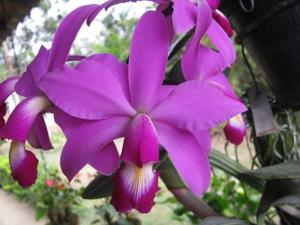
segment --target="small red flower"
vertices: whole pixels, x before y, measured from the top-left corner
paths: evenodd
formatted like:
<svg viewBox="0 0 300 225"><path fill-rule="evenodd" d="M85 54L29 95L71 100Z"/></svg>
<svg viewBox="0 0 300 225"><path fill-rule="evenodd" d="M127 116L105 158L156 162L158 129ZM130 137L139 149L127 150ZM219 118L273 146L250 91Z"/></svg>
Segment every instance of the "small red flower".
<svg viewBox="0 0 300 225"><path fill-rule="evenodd" d="M45 184L49 187L53 187L55 185L54 180L50 179L46 179Z"/></svg>

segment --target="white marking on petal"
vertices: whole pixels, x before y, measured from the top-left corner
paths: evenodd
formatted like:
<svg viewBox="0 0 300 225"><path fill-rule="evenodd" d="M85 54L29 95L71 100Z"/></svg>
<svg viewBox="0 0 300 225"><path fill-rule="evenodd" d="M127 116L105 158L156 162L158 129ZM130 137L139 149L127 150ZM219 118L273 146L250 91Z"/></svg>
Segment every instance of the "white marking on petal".
<svg viewBox="0 0 300 225"><path fill-rule="evenodd" d="M24 144L16 141L12 141L11 144L9 153L10 163L11 168L13 168L13 169L19 166L19 165L25 157L25 151Z"/></svg>
<svg viewBox="0 0 300 225"><path fill-rule="evenodd" d="M129 163L122 169L121 176L122 182L128 193L132 196L135 201L137 201L145 195L153 185L155 176L155 174L153 170L153 164L150 163L145 165L141 168Z"/></svg>
<svg viewBox="0 0 300 225"><path fill-rule="evenodd" d="M43 96L38 96L33 98L29 101L28 101L24 109L24 114L28 114L30 115L34 112L40 112L44 110L45 110L51 106L51 104L47 98Z"/></svg>
<svg viewBox="0 0 300 225"><path fill-rule="evenodd" d="M241 114L239 114L235 116L231 118L230 118L229 122L230 126L231 126L237 129L245 129L245 126L243 118Z"/></svg>

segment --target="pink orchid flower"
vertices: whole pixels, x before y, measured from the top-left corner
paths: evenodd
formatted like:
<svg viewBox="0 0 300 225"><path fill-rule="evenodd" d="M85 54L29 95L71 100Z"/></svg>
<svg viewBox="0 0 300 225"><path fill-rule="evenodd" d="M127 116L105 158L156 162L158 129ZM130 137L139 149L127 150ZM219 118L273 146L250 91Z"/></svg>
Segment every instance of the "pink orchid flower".
<svg viewBox="0 0 300 225"><path fill-rule="evenodd" d="M169 35L167 21L161 12L147 12L140 20L135 29L132 40L128 65L119 61L113 55L107 54L94 55L83 60L74 68L66 66L45 75L41 80L39 85L41 89L55 105L71 116L86 120L69 135L61 157L61 167L64 174L71 180L88 163L95 159L102 168L101 173L105 174L110 173L113 168L116 172L114 189L111 202L118 211L126 212L134 208L143 213L149 212L154 203L154 196L158 189L157 185L159 173L154 170L154 166L159 160L159 144L163 146L167 151L176 168L186 184L195 194L200 195L205 192L210 182L210 171L208 157L208 152L210 147L208 130L213 127L246 110L243 104L227 96L212 84L195 80L183 83L177 86L162 86L166 68L169 43ZM125 137L121 157L123 164L119 165L118 154L114 148L110 149L105 147L111 145L112 141L121 137Z"/></svg>
<svg viewBox="0 0 300 225"><path fill-rule="evenodd" d="M80 124L81 120L72 118L68 118L65 114L58 109L53 108L52 104L40 89L38 83L45 74L58 68L63 67L68 57L69 51L74 40L82 24L87 18L99 5L93 5L81 6L68 15L62 22L55 35L51 50L48 50L42 46L33 62L28 66L26 72L20 77L13 77L9 78L0 84L0 99L1 107L5 105L5 101L9 95L14 92L26 98L15 108L5 125L4 123L0 133L1 138L13 139L9 156L12 175L16 181L17 180L21 186L27 187L35 183L37 175L37 169L38 161L33 153L25 149L25 145L26 139L34 148L40 148L44 150L48 150L52 148L47 129L43 116L44 113L50 110L54 112L57 119L63 130L67 132ZM71 56L68 60L80 60L81 57ZM5 111L1 110L2 116L4 116Z"/></svg>
<svg viewBox="0 0 300 225"><path fill-rule="evenodd" d="M198 5L199 14L203 17L198 19L195 33L192 39L188 45L183 55L182 60L182 68L184 76L186 80L200 80L211 83L221 90L229 97L237 101L240 101L234 92L229 81L227 79L223 72L226 68L227 64L224 59L219 52L205 46L200 43L201 40L206 31L211 27L212 16L210 7L204 1ZM225 135L229 142L238 145L242 142L246 134L246 127L242 115L238 114L227 122L224 131ZM201 18L207 18L204 20Z"/></svg>

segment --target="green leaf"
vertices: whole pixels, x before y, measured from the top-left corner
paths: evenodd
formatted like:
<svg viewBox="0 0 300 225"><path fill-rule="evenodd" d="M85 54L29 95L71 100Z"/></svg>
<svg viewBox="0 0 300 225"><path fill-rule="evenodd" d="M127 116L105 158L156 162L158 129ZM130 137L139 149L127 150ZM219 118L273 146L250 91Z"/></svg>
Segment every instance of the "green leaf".
<svg viewBox="0 0 300 225"><path fill-rule="evenodd" d="M169 189L177 189L185 187L185 185L180 176L173 165L169 157L165 151L160 151L162 152L160 158L161 158L160 163L157 167L156 169L159 171L160 175L160 177L167 187Z"/></svg>
<svg viewBox="0 0 300 225"><path fill-rule="evenodd" d="M294 161L290 161L283 163L278 164L271 166L265 167L255 170L244 172L243 175L251 176L257 178L259 178L265 180L283 179L287 179L300 178L300 163L299 159Z"/></svg>
<svg viewBox="0 0 300 225"><path fill-rule="evenodd" d="M97 199L111 196L112 192L113 182L113 176L107 176L99 175L87 186L83 192L82 197L85 199Z"/></svg>
<svg viewBox="0 0 300 225"><path fill-rule="evenodd" d="M217 150L213 150L210 155L210 162L212 166L221 170L230 175L235 177L241 181L251 186L257 190L261 192L263 191L264 183L262 179L255 177L247 175L246 173L248 169L239 163Z"/></svg>
<svg viewBox="0 0 300 225"><path fill-rule="evenodd" d="M201 224L199 225L250 225L250 224L244 221L236 219L232 219L221 217L217 217L218 216L214 217L209 217L203 220Z"/></svg>
<svg viewBox="0 0 300 225"><path fill-rule="evenodd" d="M281 208L292 216L296 213L295 209L300 205L300 179L279 179L267 181L265 186L259 206L257 212L257 216L258 224L264 224L264 219L265 215L269 208L273 206ZM300 225L300 219L299 222Z"/></svg>
<svg viewBox="0 0 300 225"><path fill-rule="evenodd" d="M36 207L35 213L35 217L36 221L38 221L42 219L44 217L45 217L48 212L48 209L44 207L38 207L37 209Z"/></svg>

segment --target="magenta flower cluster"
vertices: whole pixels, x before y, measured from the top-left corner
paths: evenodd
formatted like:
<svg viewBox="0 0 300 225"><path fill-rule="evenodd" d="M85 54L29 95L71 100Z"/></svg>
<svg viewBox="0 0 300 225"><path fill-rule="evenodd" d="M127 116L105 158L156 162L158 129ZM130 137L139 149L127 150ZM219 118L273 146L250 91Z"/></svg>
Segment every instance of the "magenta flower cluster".
<svg viewBox="0 0 300 225"><path fill-rule="evenodd" d="M22 75L9 78L0 85L1 117L5 115L5 99L14 92L25 98L14 110L6 122L2 118L0 136L12 140L10 152L10 163L13 177L24 187L32 186L37 176L38 160L31 151L25 149L26 140L32 147L47 150L52 148L43 114L47 112L53 113L56 122L62 129L67 139L61 155L61 169L70 181L88 163L103 175L115 175L111 202L118 211L123 212L135 209L143 213L149 212L154 204L154 198L157 191L159 173L153 168L159 161L159 145L164 147L178 172L189 189L198 196L202 195L208 188L211 176L208 158L211 146L210 129L226 122L224 130L227 139L235 144L240 144L246 131L241 114L246 108L235 94L223 71L235 61L235 50L230 38L232 30L228 21L217 8L219 1L215 0L152 0L158 4L157 11L148 11L140 19L135 29L130 48L129 63L122 62L110 54L96 54L86 57L69 55L69 51L80 28L86 20L89 25L102 9L127 1L123 0L110 0L101 5L92 4L79 7L65 17L57 29L50 50L42 47L34 60ZM168 52L176 34L187 32L194 28L195 31L182 56L182 68L186 81L178 85L163 85L168 59ZM216 49L213 49L201 43L202 38L206 33ZM124 141L121 154L118 153L114 140L123 137ZM168 7L172 7L172 14L166 16L161 12ZM76 61L75 66L70 66L66 61Z"/></svg>

